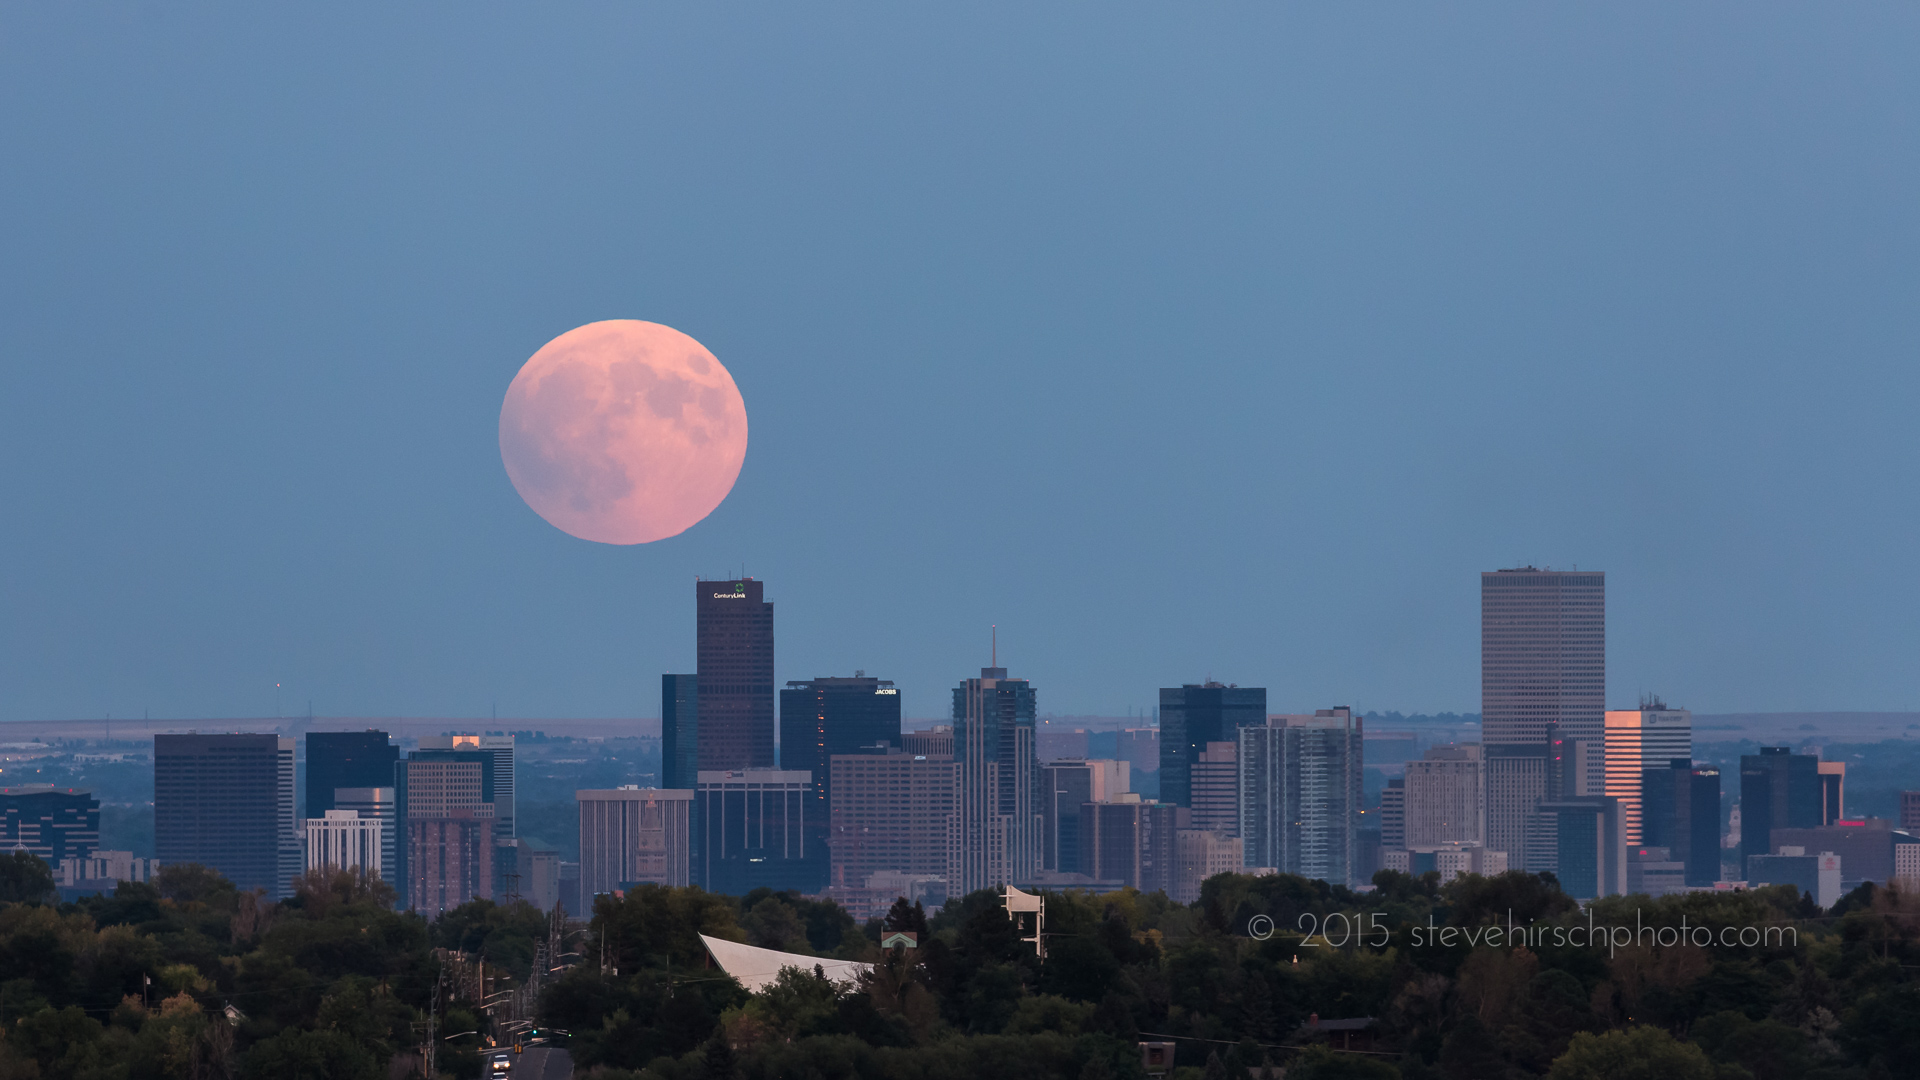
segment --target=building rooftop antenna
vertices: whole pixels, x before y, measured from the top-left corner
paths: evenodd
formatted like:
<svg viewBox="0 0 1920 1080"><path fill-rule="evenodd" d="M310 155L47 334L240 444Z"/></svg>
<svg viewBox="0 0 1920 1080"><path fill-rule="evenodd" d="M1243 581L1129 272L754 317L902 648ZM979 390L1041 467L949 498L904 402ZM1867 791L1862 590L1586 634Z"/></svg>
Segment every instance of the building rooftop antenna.
<svg viewBox="0 0 1920 1080"><path fill-rule="evenodd" d="M990 666L996 668L998 667L997 660L997 624L993 624L991 628L992 640Z"/></svg>

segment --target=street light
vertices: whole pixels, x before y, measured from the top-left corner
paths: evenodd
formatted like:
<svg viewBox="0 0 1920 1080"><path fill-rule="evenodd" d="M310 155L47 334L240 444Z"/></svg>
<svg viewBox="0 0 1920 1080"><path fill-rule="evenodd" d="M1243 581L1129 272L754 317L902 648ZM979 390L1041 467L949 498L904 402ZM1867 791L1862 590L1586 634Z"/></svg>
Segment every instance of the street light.
<svg viewBox="0 0 1920 1080"><path fill-rule="evenodd" d="M442 1041L451 1041L455 1039L467 1036L476 1036L480 1033L476 1031L468 1031L444 1037Z"/></svg>

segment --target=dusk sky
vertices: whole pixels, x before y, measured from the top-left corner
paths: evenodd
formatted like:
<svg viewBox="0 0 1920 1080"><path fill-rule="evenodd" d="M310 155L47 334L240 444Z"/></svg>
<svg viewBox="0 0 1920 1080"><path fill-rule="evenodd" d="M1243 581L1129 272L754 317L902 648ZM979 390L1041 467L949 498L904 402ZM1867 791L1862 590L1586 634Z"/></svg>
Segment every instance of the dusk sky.
<svg viewBox="0 0 1920 1080"><path fill-rule="evenodd" d="M899 682L909 717L944 715L951 687L986 663L992 623L1011 673L1035 681L1043 714L1148 711L1159 687L1212 678L1268 688L1272 709L1479 710L1479 571L1522 564L1607 570L1610 705L1653 691L1699 712L1918 708L1920 487L1920 10L1909 4L1375 5L1316 12L1280 4L581 5L11 6L0 18L0 456L0 719L253 716L287 714L545 717L658 716L660 672L693 670L694 576L755 575L776 605L778 680L865 672ZM752 432L732 495L685 534L637 547L580 541L540 519L513 489L497 441L503 395L522 363L557 334L602 319L645 319L685 331L729 368Z"/></svg>

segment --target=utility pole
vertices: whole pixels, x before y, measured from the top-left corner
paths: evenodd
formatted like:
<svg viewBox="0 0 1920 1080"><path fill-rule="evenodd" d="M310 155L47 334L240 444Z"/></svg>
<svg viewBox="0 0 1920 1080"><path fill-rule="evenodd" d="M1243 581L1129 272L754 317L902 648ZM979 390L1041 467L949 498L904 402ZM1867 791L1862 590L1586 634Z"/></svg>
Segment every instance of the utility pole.
<svg viewBox="0 0 1920 1080"><path fill-rule="evenodd" d="M436 1080L435 1059L438 1039L437 1032L437 1009L441 986L445 979L444 965L439 971L430 1001L426 1036L423 1046L423 1069L426 1080Z"/></svg>

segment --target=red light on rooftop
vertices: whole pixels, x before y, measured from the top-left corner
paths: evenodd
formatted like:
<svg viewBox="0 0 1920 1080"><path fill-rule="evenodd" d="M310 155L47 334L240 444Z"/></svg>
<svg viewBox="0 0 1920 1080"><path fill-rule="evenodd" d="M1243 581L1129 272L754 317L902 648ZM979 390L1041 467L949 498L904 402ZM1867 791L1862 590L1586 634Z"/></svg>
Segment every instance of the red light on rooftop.
<svg viewBox="0 0 1920 1080"><path fill-rule="evenodd" d="M1848 826L1863 827L1866 823L1864 819L1860 820L1850 820L1840 819L1835 821L1838 826Z"/></svg>

